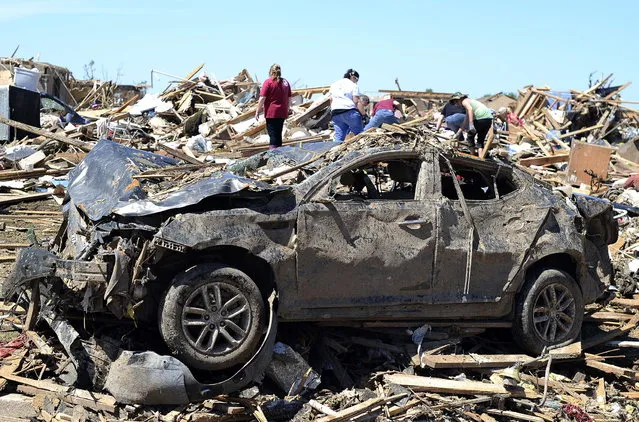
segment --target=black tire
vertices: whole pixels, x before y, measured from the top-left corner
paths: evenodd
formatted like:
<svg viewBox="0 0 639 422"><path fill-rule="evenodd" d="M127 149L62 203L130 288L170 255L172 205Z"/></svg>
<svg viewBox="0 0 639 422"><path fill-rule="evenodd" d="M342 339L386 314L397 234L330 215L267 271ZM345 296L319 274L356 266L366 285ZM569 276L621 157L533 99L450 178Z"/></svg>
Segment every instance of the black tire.
<svg viewBox="0 0 639 422"><path fill-rule="evenodd" d="M513 330L514 339L526 352L539 356L545 347L549 348L569 344L579 337L584 315L584 304L580 288L572 277L564 271L553 269L543 269L531 275L523 289L518 296L514 313Z"/></svg>
<svg viewBox="0 0 639 422"><path fill-rule="evenodd" d="M177 275L165 295L160 306L160 317L159 326L162 337L170 350L186 364L194 368L208 370L221 370L245 363L253 354L258 346L265 324L264 303L259 289L249 276L237 269L221 264L200 264Z"/></svg>

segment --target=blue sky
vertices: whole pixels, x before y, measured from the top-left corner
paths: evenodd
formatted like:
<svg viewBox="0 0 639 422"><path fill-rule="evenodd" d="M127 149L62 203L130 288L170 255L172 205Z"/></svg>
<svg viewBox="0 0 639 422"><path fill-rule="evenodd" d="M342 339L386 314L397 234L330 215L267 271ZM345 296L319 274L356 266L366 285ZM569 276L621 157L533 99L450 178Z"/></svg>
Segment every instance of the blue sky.
<svg viewBox="0 0 639 422"><path fill-rule="evenodd" d="M20 44L17 56L26 58L39 55L40 60L67 67L79 78L83 77L83 65L94 59L97 77L115 78L120 70L122 83L150 82L151 68L182 77L203 61L206 69L221 78L232 77L244 67L263 81L271 64L277 61L282 67L284 76L297 87L327 85L339 78L350 66L360 72L360 88L367 92L394 88L396 76L403 90L463 91L475 97L500 91L513 91L528 84L548 85L556 90L587 89L589 73L615 73L615 84L636 81L624 93L624 99L639 100L639 2L551 1L366 1L323 0L316 2L279 0L275 1L119 1L18 1L0 0L0 56L8 56ZM160 77L154 80L154 86L162 90L169 78Z"/></svg>

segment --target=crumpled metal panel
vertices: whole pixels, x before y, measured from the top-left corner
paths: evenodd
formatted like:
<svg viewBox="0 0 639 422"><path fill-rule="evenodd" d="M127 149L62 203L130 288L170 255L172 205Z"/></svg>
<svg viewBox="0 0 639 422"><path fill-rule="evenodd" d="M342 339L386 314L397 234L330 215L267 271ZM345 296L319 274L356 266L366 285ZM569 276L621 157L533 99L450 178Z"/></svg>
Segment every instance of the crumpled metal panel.
<svg viewBox="0 0 639 422"><path fill-rule="evenodd" d="M144 216L196 204L208 197L219 195L228 195L247 189L267 191L289 189L288 187L273 187L265 183L237 176L228 172L218 172L169 194L161 199L155 200L148 195L143 184L132 176L148 170L175 165L179 162L168 157L134 149L106 140L101 140L77 167L70 172L68 192L74 203L94 222L112 214L130 217L135 216Z"/></svg>

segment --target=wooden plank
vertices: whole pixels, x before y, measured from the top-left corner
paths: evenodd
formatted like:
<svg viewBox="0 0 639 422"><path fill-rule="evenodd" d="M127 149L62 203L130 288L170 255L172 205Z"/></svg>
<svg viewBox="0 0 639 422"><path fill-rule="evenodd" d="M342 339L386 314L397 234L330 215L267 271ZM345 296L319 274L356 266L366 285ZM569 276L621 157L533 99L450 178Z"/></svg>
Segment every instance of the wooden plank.
<svg viewBox="0 0 639 422"><path fill-rule="evenodd" d="M501 385L476 381L458 381L440 378L426 377L398 373L384 375L384 379L388 382L412 388L417 391L424 391L464 395L475 395L479 394L494 395L504 395L516 397L535 398L539 397L538 393L520 388L507 389Z"/></svg>
<svg viewBox="0 0 639 422"><path fill-rule="evenodd" d="M363 402L342 410L333 415L330 415L316 420L319 422L329 422L327 421L337 422L351 420L355 417L363 414L383 405L397 400L406 396L408 394L404 393L388 397L389 398L379 397L370 399Z"/></svg>
<svg viewBox="0 0 639 422"><path fill-rule="evenodd" d="M49 192L39 193L26 195L22 195L8 198L0 198L0 206L1 206L36 200L40 200L43 199L48 198L53 194Z"/></svg>
<svg viewBox="0 0 639 422"><path fill-rule="evenodd" d="M523 354L503 355L499 354L497 355L426 355L422 356L422 363L426 366L436 369L445 368L502 368L511 366L515 364L528 362L534 358Z"/></svg>
<svg viewBox="0 0 639 422"><path fill-rule="evenodd" d="M29 339L37 348L40 354L47 355L53 355L54 351L52 347L47 344L40 336L40 335L33 331L27 330L25 333Z"/></svg>
<svg viewBox="0 0 639 422"><path fill-rule="evenodd" d="M615 298L611 300L611 304L625 307L630 308L634 308L639 309L639 299Z"/></svg>
<svg viewBox="0 0 639 422"><path fill-rule="evenodd" d="M546 422L543 418L539 417L512 411L504 410L492 409L488 409L487 412L492 415L503 416L509 418L509 420L513 420L513 419L526 421L533 422Z"/></svg>
<svg viewBox="0 0 639 422"><path fill-rule="evenodd" d="M495 127L491 124L484 147L482 150L480 158L484 160L489 150L492 146L492 144L495 138L494 128Z"/></svg>
<svg viewBox="0 0 639 422"><path fill-rule="evenodd" d="M566 179L568 183L577 185L582 183L589 185L592 180L592 176L586 173L586 171L594 173L598 178L603 179L607 178L610 161L614 149L602 146L580 142L575 140L572 144L568 166L566 173Z"/></svg>
<svg viewBox="0 0 639 422"><path fill-rule="evenodd" d="M390 94L391 97L396 98L420 98L430 100L448 100L452 97L452 93L433 92L419 91L409 91L387 90L379 90L380 93Z"/></svg>
<svg viewBox="0 0 639 422"><path fill-rule="evenodd" d="M23 248L31 246L31 244L29 243L0 243L0 249L14 249Z"/></svg>
<svg viewBox="0 0 639 422"><path fill-rule="evenodd" d="M639 391L627 391L625 392L620 392L621 395L627 398L635 400L639 400Z"/></svg>
<svg viewBox="0 0 639 422"><path fill-rule="evenodd" d="M69 387L63 386L49 381L43 380L35 380L33 379L0 372L0 377L17 383L26 385L30 386L47 391L62 393L69 391Z"/></svg>
<svg viewBox="0 0 639 422"><path fill-rule="evenodd" d="M583 350L581 341L577 341L565 346L549 350L549 354L552 356L553 360L569 359L573 359L578 358L582 355Z"/></svg>
<svg viewBox="0 0 639 422"><path fill-rule="evenodd" d="M76 389L67 394L62 394L58 393L56 397L61 399L68 403L78 405L100 411L106 411L112 413L116 412L116 400L111 396L104 394L91 392L84 390ZM40 389L32 386L25 385L21 385L16 389L22 393L34 396L51 394L51 392L44 389Z"/></svg>
<svg viewBox="0 0 639 422"><path fill-rule="evenodd" d="M553 156L541 157L535 157L520 159L518 163L523 166L529 166L534 165L541 166L559 163L568 162L570 155L568 154L558 154Z"/></svg>
<svg viewBox="0 0 639 422"><path fill-rule="evenodd" d="M603 98L604 100L608 100L612 99L612 97L616 95L623 90L632 84L632 82L630 81L620 87Z"/></svg>
<svg viewBox="0 0 639 422"><path fill-rule="evenodd" d="M292 90L292 94L296 95L315 94L324 94L330 90L330 86L324 86L322 87L314 87L310 88L296 89Z"/></svg>
<svg viewBox="0 0 639 422"><path fill-rule="evenodd" d="M7 180L15 180L39 177L45 175L63 175L68 173L70 169L51 170L43 169L35 169L30 171L20 170L16 170L0 171L0 181Z"/></svg>
<svg viewBox="0 0 639 422"><path fill-rule="evenodd" d="M586 354L586 358L585 362L588 367L597 369L608 374L611 374L621 378L625 378L634 381L639 381L639 372L632 370L627 368L621 367L598 360L599 356L591 354Z"/></svg>
<svg viewBox="0 0 639 422"><path fill-rule="evenodd" d="M621 321L622 322L627 321L631 319L633 315L624 313L614 312L610 312L598 311L585 317L585 320L598 321L610 321L617 322Z"/></svg>
<svg viewBox="0 0 639 422"><path fill-rule="evenodd" d="M636 327L639 322L639 313L633 316L628 322L621 327L607 332L603 332L582 341L582 348L585 350L606 342L614 339L632 330Z"/></svg>
<svg viewBox="0 0 639 422"><path fill-rule="evenodd" d="M197 165L201 167L207 165L196 159L189 156L181 151L172 148L165 144L158 142L158 147L167 152L175 157L187 162L191 164Z"/></svg>
<svg viewBox="0 0 639 422"><path fill-rule="evenodd" d="M596 125L584 128L570 132L564 133L566 134L559 135L559 138L562 139L579 134L585 133L603 127L603 125L598 124Z"/></svg>
<svg viewBox="0 0 639 422"><path fill-rule="evenodd" d="M289 119L289 123L293 126L298 126L311 118L316 114L330 106L330 99L328 96L321 101L316 104L303 113L299 115L293 117Z"/></svg>
<svg viewBox="0 0 639 422"><path fill-rule="evenodd" d="M90 144L60 135L53 133L47 131L21 122L19 122L0 116L0 123L8 125L13 127L57 141L65 144L74 146L88 152L94 147Z"/></svg>

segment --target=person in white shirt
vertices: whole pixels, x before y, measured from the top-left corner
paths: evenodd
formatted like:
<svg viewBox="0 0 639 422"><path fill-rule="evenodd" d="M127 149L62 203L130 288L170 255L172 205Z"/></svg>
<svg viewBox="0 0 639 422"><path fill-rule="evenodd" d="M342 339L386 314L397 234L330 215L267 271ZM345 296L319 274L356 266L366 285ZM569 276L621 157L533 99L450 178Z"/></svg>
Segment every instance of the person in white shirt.
<svg viewBox="0 0 639 422"><path fill-rule="evenodd" d="M348 69L342 78L331 85L329 92L331 103L331 114L335 132L334 142L343 142L349 132L352 132L355 136L363 131L362 118L365 105L360 100L360 92L357 83L359 79L359 73L352 69Z"/></svg>

